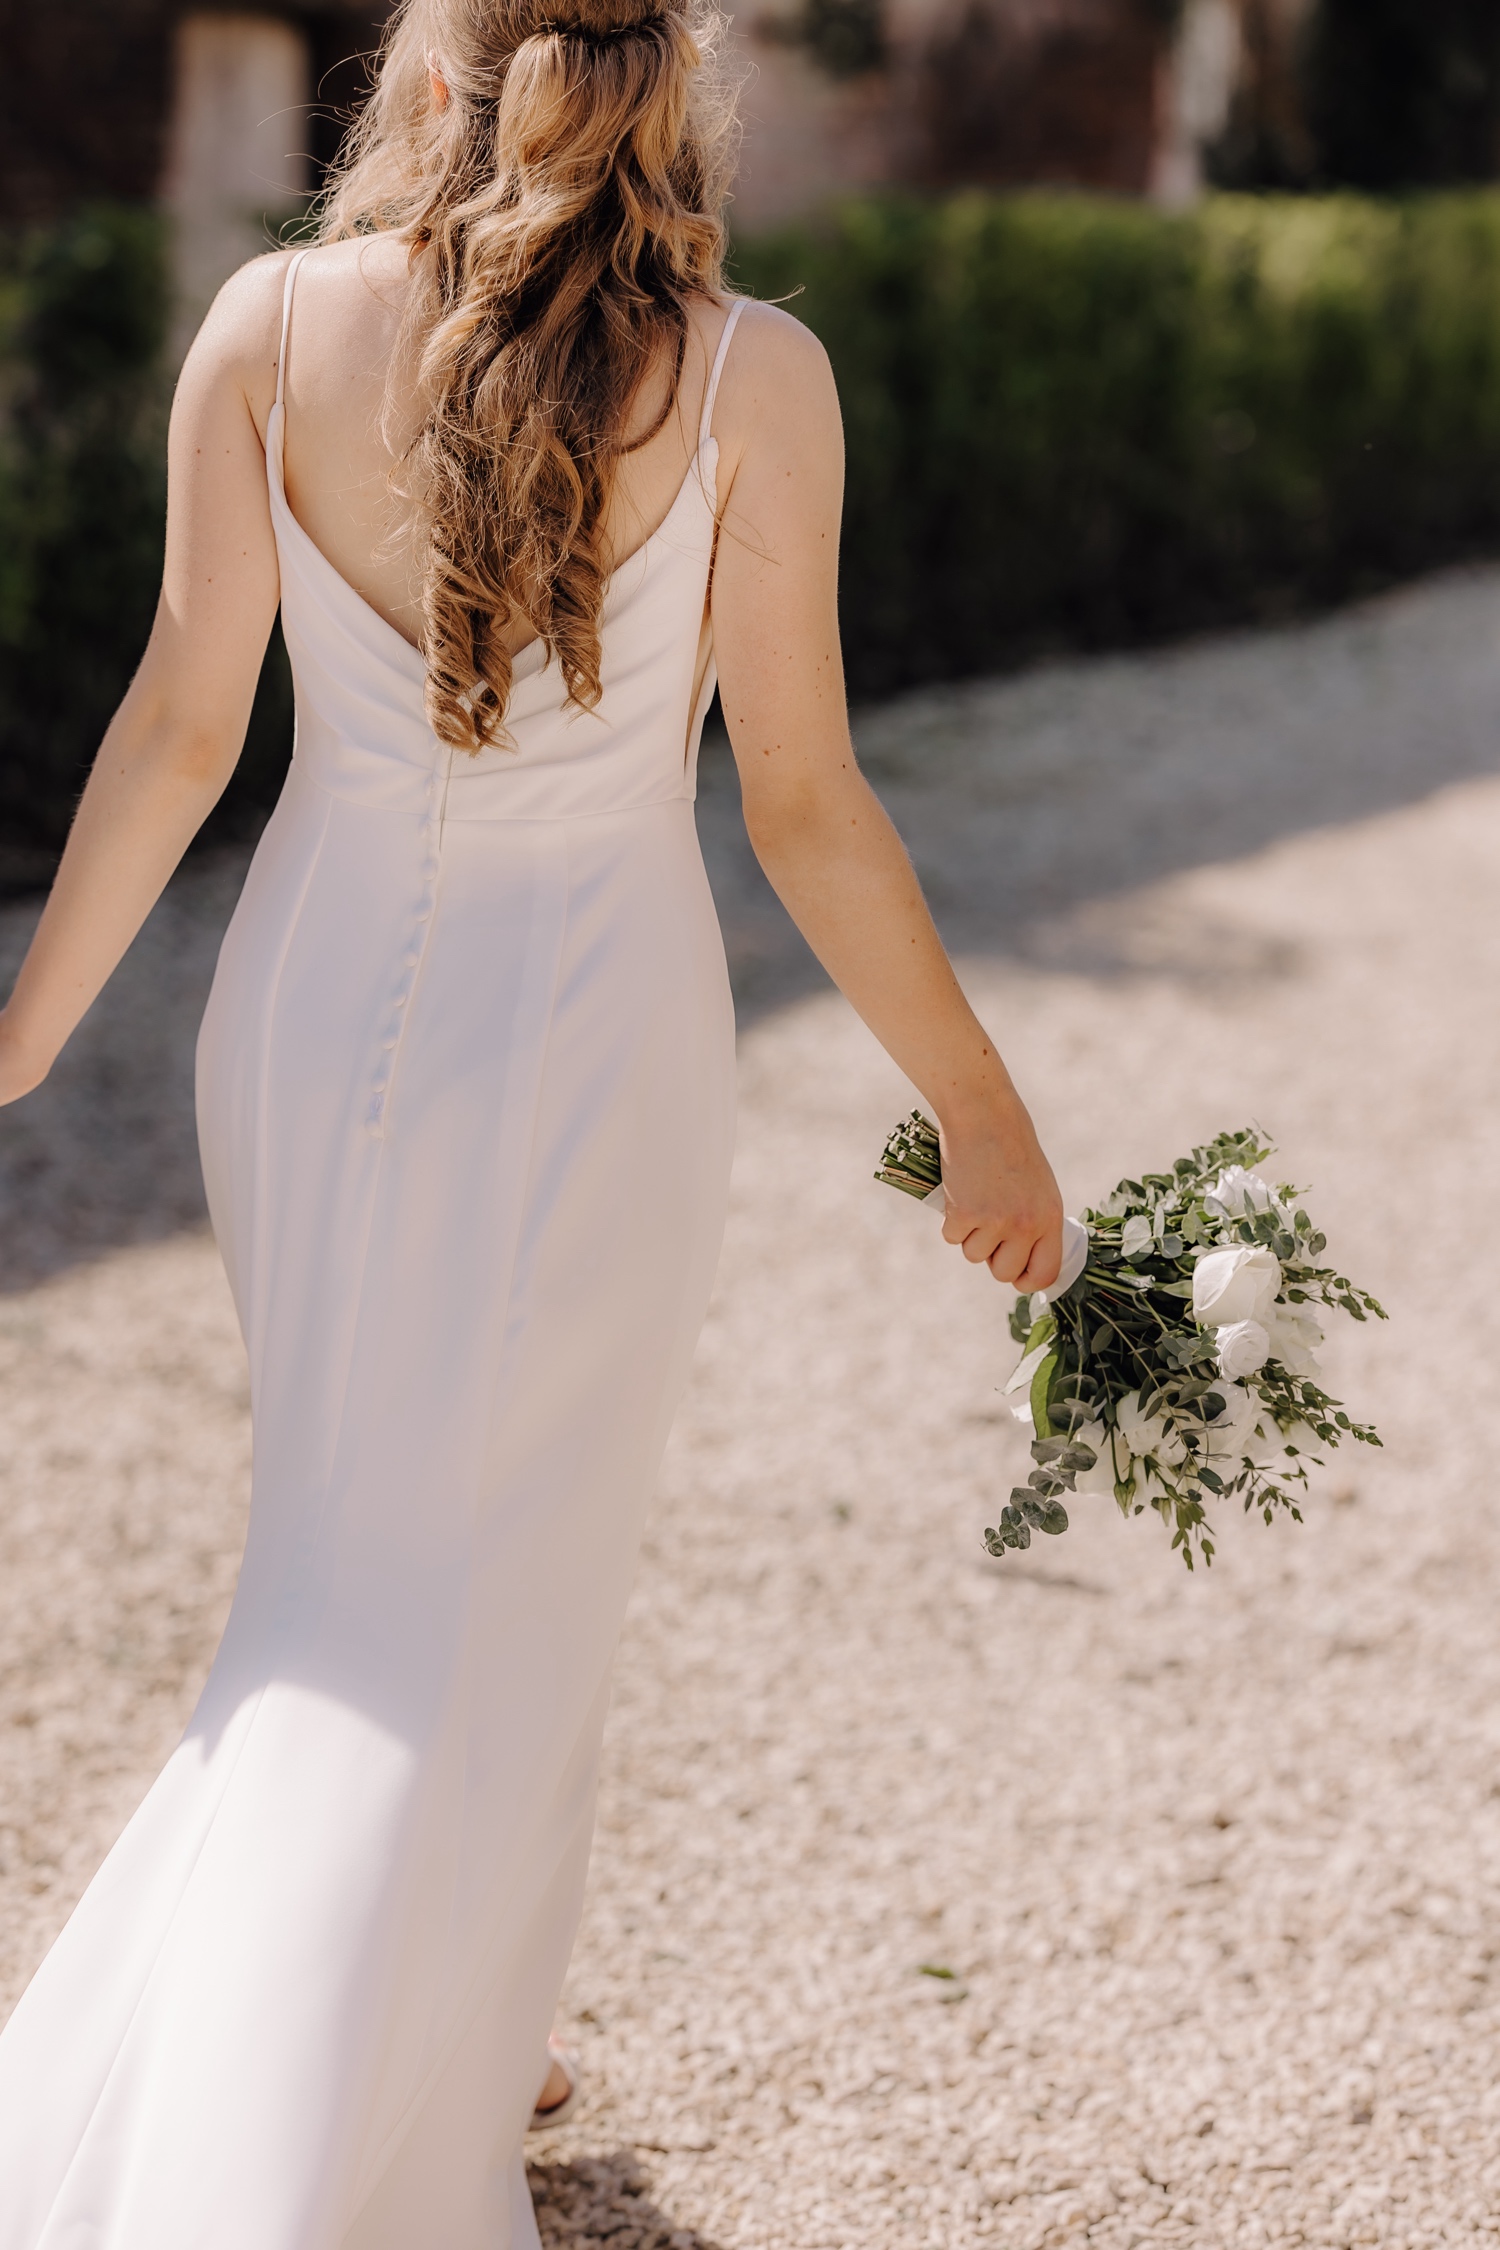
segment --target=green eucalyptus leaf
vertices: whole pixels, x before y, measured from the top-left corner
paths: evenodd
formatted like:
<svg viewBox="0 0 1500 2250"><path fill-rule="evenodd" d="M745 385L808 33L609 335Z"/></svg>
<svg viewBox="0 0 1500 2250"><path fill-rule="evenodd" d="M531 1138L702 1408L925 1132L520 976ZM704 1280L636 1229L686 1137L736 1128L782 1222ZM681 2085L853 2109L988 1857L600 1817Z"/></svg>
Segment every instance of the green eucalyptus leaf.
<svg viewBox="0 0 1500 2250"><path fill-rule="evenodd" d="M1051 1498L1061 1491L1072 1489L1072 1479L1070 1473L1049 1469L1038 1469L1032 1473L1029 1480L1030 1492L1027 1499L1033 1498L1038 1493Z"/></svg>

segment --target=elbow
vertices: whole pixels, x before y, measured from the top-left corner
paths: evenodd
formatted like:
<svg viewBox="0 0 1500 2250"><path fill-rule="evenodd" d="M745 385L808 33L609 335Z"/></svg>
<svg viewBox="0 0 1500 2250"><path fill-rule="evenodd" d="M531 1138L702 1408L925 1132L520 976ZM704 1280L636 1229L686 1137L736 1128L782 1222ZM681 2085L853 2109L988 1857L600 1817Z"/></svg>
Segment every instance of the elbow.
<svg viewBox="0 0 1500 2250"><path fill-rule="evenodd" d="M236 740L227 726L159 704L154 707L138 705L119 714L124 723L113 744L107 736L104 754L115 748L121 764L132 764L152 772L158 782L192 797L217 798L236 764L242 739Z"/></svg>
<svg viewBox="0 0 1500 2250"><path fill-rule="evenodd" d="M804 847L816 846L827 820L826 794L812 782L789 786L780 781L776 787L756 788L742 786L742 811L748 838L761 863Z"/></svg>
<svg viewBox="0 0 1500 2250"><path fill-rule="evenodd" d="M755 856L763 871L775 882L778 871L795 859L807 856L816 850L815 825L797 822L780 809L763 809L753 813L747 807L744 815L747 836Z"/></svg>
<svg viewBox="0 0 1500 2250"><path fill-rule="evenodd" d="M186 790L217 796L225 786L237 761L239 745L232 742L226 730L202 725L185 725L171 731L162 745L162 763Z"/></svg>

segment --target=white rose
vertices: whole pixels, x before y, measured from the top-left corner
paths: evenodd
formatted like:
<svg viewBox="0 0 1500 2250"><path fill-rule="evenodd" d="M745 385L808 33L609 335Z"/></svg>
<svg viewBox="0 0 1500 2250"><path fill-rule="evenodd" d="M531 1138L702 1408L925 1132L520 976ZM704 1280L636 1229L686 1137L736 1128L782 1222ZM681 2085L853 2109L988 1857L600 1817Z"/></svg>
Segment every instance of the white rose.
<svg viewBox="0 0 1500 2250"><path fill-rule="evenodd" d="M1185 1458L1186 1448L1184 1441L1160 1413L1147 1415L1141 1411L1140 1394L1136 1389L1121 1399L1116 1407L1116 1423L1122 1441L1137 1462L1152 1458L1165 1467L1176 1466Z"/></svg>
<svg viewBox="0 0 1500 2250"><path fill-rule="evenodd" d="M1291 1374L1300 1378L1318 1373L1317 1348L1324 1342L1324 1332L1316 1316L1308 1306L1276 1303L1271 1308L1267 1323L1270 1342L1270 1354Z"/></svg>
<svg viewBox="0 0 1500 2250"><path fill-rule="evenodd" d="M1224 1169L1205 1197L1205 1202L1232 1218L1258 1215L1281 1207L1272 1187L1260 1174L1237 1165Z"/></svg>
<svg viewBox="0 0 1500 2250"><path fill-rule="evenodd" d="M1155 1239L1152 1220L1147 1215L1135 1214L1127 1220L1122 1231L1121 1242L1122 1253L1127 1258L1134 1258L1152 1247Z"/></svg>
<svg viewBox="0 0 1500 2250"><path fill-rule="evenodd" d="M1201 1326L1217 1327L1252 1321L1265 1325L1281 1285L1281 1267L1272 1252L1263 1247L1242 1245L1208 1253L1195 1266L1193 1278L1193 1311Z"/></svg>
<svg viewBox="0 0 1500 2250"><path fill-rule="evenodd" d="M1207 1425L1203 1457L1212 1463L1237 1463L1245 1457L1254 1443L1258 1419L1261 1412L1259 1399L1236 1382L1224 1382L1211 1395L1223 1400L1222 1411Z"/></svg>
<svg viewBox="0 0 1500 2250"><path fill-rule="evenodd" d="M1230 1383L1257 1372L1271 1355L1271 1337L1266 1327L1257 1320L1242 1320L1217 1327L1215 1341L1220 1369Z"/></svg>

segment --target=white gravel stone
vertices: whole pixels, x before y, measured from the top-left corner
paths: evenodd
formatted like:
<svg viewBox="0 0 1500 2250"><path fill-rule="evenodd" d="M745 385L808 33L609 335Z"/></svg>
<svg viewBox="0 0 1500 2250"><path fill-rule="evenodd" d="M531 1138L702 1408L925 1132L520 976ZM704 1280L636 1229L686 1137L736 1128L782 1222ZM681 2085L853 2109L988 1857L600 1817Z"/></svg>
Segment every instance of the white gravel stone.
<svg viewBox="0 0 1500 2250"><path fill-rule="evenodd" d="M621 1655L590 1896L565 2010L587 2077L577 2120L535 2148L546 2240L674 2250L899 2250L1493 2244L1500 2233L1500 1657L1493 1406L1500 1339L1488 1225L1500 1149L1500 573L1451 576L1321 625L921 695L860 719L860 741L1057 1159L1070 1208L1219 1128L1256 1118L1274 1134L1348 1269L1389 1303L1391 1324L1336 1335L1332 1385L1381 1425L1386 1450L1337 1461L1301 1528L1226 1521L1214 1571L1188 1578L1158 1528L1085 1501L1065 1539L992 1564L979 1539L1026 1457L1003 1404L1007 1295L941 1248L931 1215L872 1185L873 1161L911 1092L787 932L736 839L726 767L710 758L702 816L743 1000L741 1139L722 1275L653 1520ZM224 862L185 875L52 1087L0 1125L6 1295L0 1299L0 1979L13 1997L183 1722L220 1625L241 1538L247 1451L242 1365L220 1274L195 1212L184 1090L192 1025L235 871Z"/></svg>

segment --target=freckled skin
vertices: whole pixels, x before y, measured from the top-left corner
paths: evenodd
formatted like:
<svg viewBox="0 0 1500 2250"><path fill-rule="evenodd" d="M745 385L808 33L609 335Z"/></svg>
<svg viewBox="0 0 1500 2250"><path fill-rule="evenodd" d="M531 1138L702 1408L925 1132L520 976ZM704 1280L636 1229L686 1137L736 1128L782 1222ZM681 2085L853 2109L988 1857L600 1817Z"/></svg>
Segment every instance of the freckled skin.
<svg viewBox="0 0 1500 2250"><path fill-rule="evenodd" d="M712 611L722 697L740 773L747 828L767 875L823 964L927 1100L940 1123L949 1206L944 1235L1002 1279L1033 1288L1055 1279L1061 1248L1061 1204L1029 1119L997 1053L970 1011L937 937L899 837L859 771L849 734L837 633L837 543L842 504L842 432L831 372L820 346L785 312L760 306L743 317L717 410L725 530L713 586Z"/></svg>

